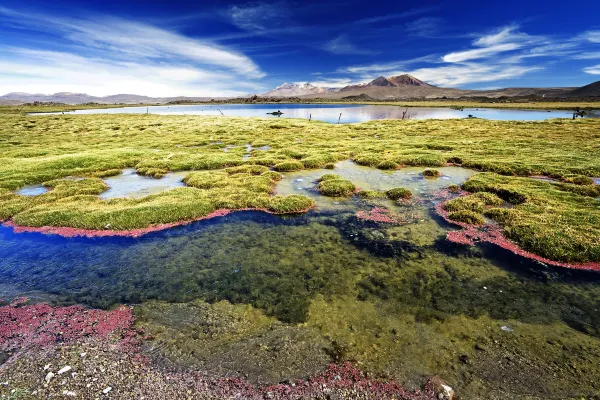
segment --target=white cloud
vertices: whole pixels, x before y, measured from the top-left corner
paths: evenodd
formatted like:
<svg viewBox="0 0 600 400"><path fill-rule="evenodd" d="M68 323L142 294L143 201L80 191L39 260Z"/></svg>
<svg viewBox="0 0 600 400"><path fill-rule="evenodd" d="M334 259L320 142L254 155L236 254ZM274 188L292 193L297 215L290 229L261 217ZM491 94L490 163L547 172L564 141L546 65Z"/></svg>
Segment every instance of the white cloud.
<svg viewBox="0 0 600 400"><path fill-rule="evenodd" d="M347 86L353 84L360 83L347 78L333 78L329 79L325 79L318 81L311 81L310 83L315 86L333 88L339 88ZM307 82L293 82L301 85Z"/></svg>
<svg viewBox="0 0 600 400"><path fill-rule="evenodd" d="M369 50L359 48L350 42L347 36L342 34L330 41L326 43L323 49L331 53L336 54L352 54L357 55L374 54L374 52Z"/></svg>
<svg viewBox="0 0 600 400"><path fill-rule="evenodd" d="M442 61L452 63L457 63L471 60L489 57L495 55L499 53L519 49L521 45L513 43L504 43L482 48L450 53L442 57Z"/></svg>
<svg viewBox="0 0 600 400"><path fill-rule="evenodd" d="M410 34L418 36L429 36L434 34L438 31L438 27L441 21L439 18L429 17L422 17L406 24L404 29Z"/></svg>
<svg viewBox="0 0 600 400"><path fill-rule="evenodd" d="M117 93L131 93L159 96L187 95L192 96L242 95L244 89L260 90L260 85L252 83L252 79L257 79L266 75L248 56L237 51L203 40L189 37L150 25L110 18L81 19L77 20L57 18L50 16L21 13L0 6L0 18L29 30L34 30L48 37L61 45L64 50L59 52L38 50L35 40L31 45L1 49L3 56L0 62L0 86L3 91L29 91L50 93L54 91L85 92L94 95L105 95Z"/></svg>
<svg viewBox="0 0 600 400"><path fill-rule="evenodd" d="M598 65L592 66L584 68L583 71L586 73L596 75L600 75L600 64Z"/></svg>
<svg viewBox="0 0 600 400"><path fill-rule="evenodd" d="M574 56L573 58L578 59L600 59L600 52L589 52L587 53L581 53Z"/></svg>
<svg viewBox="0 0 600 400"><path fill-rule="evenodd" d="M584 32L581 36L584 40L587 40L593 43L600 43L600 30L596 30L594 31L588 31Z"/></svg>
<svg viewBox="0 0 600 400"><path fill-rule="evenodd" d="M407 72L415 76L424 81L437 86L460 86L466 84L484 82L490 82L519 77L531 72L543 69L543 67L535 66L528 67L522 66L488 65L476 63L467 63L469 64L454 65L430 68L422 68Z"/></svg>

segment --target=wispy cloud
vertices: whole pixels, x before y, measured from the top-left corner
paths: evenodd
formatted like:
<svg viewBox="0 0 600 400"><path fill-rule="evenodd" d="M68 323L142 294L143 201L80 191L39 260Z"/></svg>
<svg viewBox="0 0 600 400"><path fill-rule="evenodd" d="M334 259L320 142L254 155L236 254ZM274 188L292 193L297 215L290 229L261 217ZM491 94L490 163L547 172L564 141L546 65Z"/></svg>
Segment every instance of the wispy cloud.
<svg viewBox="0 0 600 400"><path fill-rule="evenodd" d="M315 81L311 81L310 83L316 86L322 87L335 88L339 88L347 86L352 84L359 83L359 82L353 80L348 78L333 78L331 79L326 79ZM307 82L294 82L297 84L303 84Z"/></svg>
<svg viewBox="0 0 600 400"><path fill-rule="evenodd" d="M282 25L289 16L289 11L285 3L254 3L247 5L234 5L229 8L229 14L234 25L246 31L262 31Z"/></svg>
<svg viewBox="0 0 600 400"><path fill-rule="evenodd" d="M596 75L600 75L600 64L597 65L588 67L587 67L583 69L584 72L590 74Z"/></svg>
<svg viewBox="0 0 600 400"><path fill-rule="evenodd" d="M215 95L220 92L241 94L238 89L232 89L230 82L239 81L238 77L244 77L243 81L260 78L266 75L249 57L237 51L203 40L186 36L150 25L99 16L88 19L71 19L57 18L50 15L31 14L0 7L0 17L9 18L15 24L30 30L35 30L51 37L59 37L61 44L66 50L59 52L40 51L33 41L26 45L4 49L4 56L0 68L0 86L4 89L30 87L35 81L36 92L68 87L73 91L88 91L93 94L107 94L128 91L140 94L163 95ZM29 81L20 79L19 71L27 71Z"/></svg>
<svg viewBox="0 0 600 400"><path fill-rule="evenodd" d="M446 86L461 86L477 83L519 78L527 74L545 69L547 64L566 59L600 59L600 47L590 47L590 43L600 43L600 31L588 31L574 37L560 38L546 36L532 35L520 31L517 25L509 25L484 34L474 34L470 47L440 55L433 54L422 57L385 63L378 63L338 68L335 72L346 78L368 80L382 74L387 76L408 73L435 85ZM600 66L592 66L584 69L587 74L600 74Z"/></svg>
<svg viewBox="0 0 600 400"><path fill-rule="evenodd" d="M358 47L351 43L346 35L343 34L338 36L324 45L323 49L331 53L336 54L347 54L360 55L375 54L375 52L366 49L362 49Z"/></svg>
<svg viewBox="0 0 600 400"><path fill-rule="evenodd" d="M427 37L431 36L437 33L441 22L441 18L429 17L422 17L406 24L405 27L406 32L410 35L418 36Z"/></svg>
<svg viewBox="0 0 600 400"><path fill-rule="evenodd" d="M367 24L383 22L397 19L401 19L417 15L428 13L440 9L437 7L425 7L421 8L418 8L399 13L387 13L383 15L361 19L354 22L356 24Z"/></svg>

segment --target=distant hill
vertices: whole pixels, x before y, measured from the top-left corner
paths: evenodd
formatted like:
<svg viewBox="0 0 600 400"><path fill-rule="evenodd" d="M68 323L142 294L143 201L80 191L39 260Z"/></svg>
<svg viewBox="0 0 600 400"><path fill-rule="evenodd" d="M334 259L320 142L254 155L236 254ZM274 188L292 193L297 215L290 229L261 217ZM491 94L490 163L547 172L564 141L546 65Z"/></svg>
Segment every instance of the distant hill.
<svg viewBox="0 0 600 400"><path fill-rule="evenodd" d="M339 90L339 92L346 92L358 90L366 88L379 87L398 87L402 88L411 87L428 87L433 88L435 87L420 80L408 74L403 75L395 76L388 78L381 76L368 83L347 86Z"/></svg>
<svg viewBox="0 0 600 400"><path fill-rule="evenodd" d="M119 94L102 97L93 96L83 93L62 92L51 94L34 94L18 92L13 92L0 96L0 104L18 104L39 102L71 104L84 104L88 103L111 104L142 104L165 103L177 101L207 101L213 99L208 97L152 97L129 94Z"/></svg>
<svg viewBox="0 0 600 400"><path fill-rule="evenodd" d="M567 93L567 96L586 97L593 97L600 96L600 81L598 81L588 85L575 89Z"/></svg>
<svg viewBox="0 0 600 400"><path fill-rule="evenodd" d="M267 97L289 97L311 95L315 95L322 94L330 92L336 92L337 89L325 87L321 87L317 86L307 83L301 85L297 84L291 84L286 82L272 90L261 95Z"/></svg>

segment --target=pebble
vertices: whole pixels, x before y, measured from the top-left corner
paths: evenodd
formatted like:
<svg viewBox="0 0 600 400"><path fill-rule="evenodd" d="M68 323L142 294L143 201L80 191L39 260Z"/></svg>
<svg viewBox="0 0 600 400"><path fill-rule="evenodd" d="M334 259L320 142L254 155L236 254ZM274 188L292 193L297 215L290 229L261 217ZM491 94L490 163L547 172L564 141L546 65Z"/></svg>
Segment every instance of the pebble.
<svg viewBox="0 0 600 400"><path fill-rule="evenodd" d="M48 373L45 378L45 381L48 382L56 375L52 372L48 372Z"/></svg>
<svg viewBox="0 0 600 400"><path fill-rule="evenodd" d="M63 395L73 397L77 396L76 395L76 393L72 391L69 391L65 390L64 392L63 390Z"/></svg>
<svg viewBox="0 0 600 400"><path fill-rule="evenodd" d="M52 364L47 364L45 365L43 370L45 371L49 369L51 365Z"/></svg>
<svg viewBox="0 0 600 400"><path fill-rule="evenodd" d="M513 332L513 329L507 326L503 326L502 325L501 330L508 332Z"/></svg>
<svg viewBox="0 0 600 400"><path fill-rule="evenodd" d="M71 370L73 368L70 366L66 366L64 367L58 371L59 376L60 375Z"/></svg>
<svg viewBox="0 0 600 400"><path fill-rule="evenodd" d="M108 394L112 389L113 388L109 386L105 388L102 392L104 394Z"/></svg>

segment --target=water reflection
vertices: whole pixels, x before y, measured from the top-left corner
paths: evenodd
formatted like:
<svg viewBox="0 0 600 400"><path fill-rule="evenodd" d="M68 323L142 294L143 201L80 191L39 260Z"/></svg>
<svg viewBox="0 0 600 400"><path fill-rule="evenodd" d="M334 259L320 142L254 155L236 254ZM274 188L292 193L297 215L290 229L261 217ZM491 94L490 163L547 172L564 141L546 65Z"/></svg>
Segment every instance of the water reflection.
<svg viewBox="0 0 600 400"><path fill-rule="evenodd" d="M143 114L148 113L166 115L200 115L246 117L283 118L294 118L309 119L333 123L352 123L386 119L447 119L472 117L494 120L522 120L526 121L543 120L551 118L572 118L572 112L560 110L536 110L469 108L458 110L450 108L405 107L381 105L323 104L236 104L211 105L184 105L116 108L77 110L64 114L113 114L128 113ZM282 115L267 114L281 109ZM592 113L590 117L597 116Z"/></svg>
<svg viewBox="0 0 600 400"><path fill-rule="evenodd" d="M189 172L172 172L168 173L163 177L159 179L138 175L135 169L125 169L121 175L110 177L104 179L105 183L109 186L108 190L100 194L100 198L104 199L128 197L129 198L139 198L171 189L185 186L182 180Z"/></svg>

